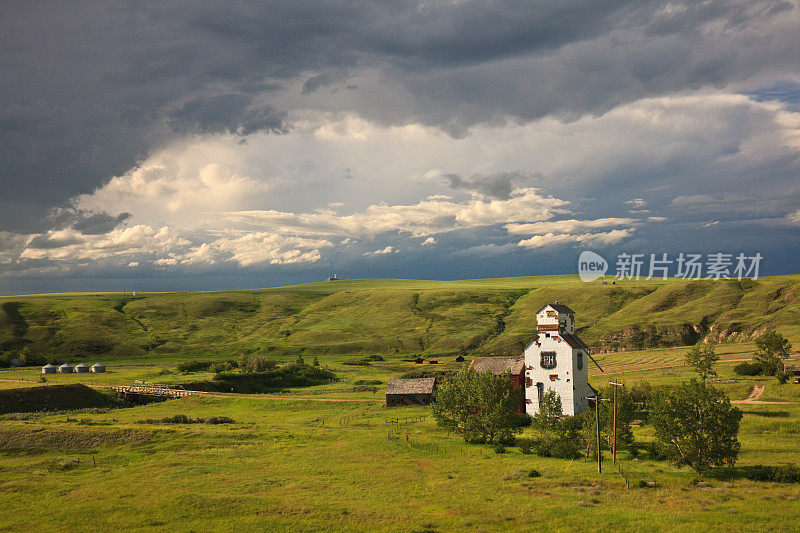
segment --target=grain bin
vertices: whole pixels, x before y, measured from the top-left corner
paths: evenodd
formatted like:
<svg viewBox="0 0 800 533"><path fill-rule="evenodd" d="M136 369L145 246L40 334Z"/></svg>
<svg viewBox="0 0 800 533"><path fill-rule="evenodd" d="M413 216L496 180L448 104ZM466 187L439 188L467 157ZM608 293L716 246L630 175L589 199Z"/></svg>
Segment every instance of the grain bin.
<svg viewBox="0 0 800 533"><path fill-rule="evenodd" d="M58 368L54 365L49 363L45 365L44 365L41 370L43 374L52 374L56 373L57 369Z"/></svg>
<svg viewBox="0 0 800 533"><path fill-rule="evenodd" d="M80 363L74 367L75 372L80 373L88 373L90 369L89 366L84 363Z"/></svg>
<svg viewBox="0 0 800 533"><path fill-rule="evenodd" d="M102 373L106 371L106 366L99 362L92 365L91 370L92 372L97 373Z"/></svg>
<svg viewBox="0 0 800 533"><path fill-rule="evenodd" d="M61 373L72 373L73 371L73 367L67 363L65 363L58 367L58 372Z"/></svg>

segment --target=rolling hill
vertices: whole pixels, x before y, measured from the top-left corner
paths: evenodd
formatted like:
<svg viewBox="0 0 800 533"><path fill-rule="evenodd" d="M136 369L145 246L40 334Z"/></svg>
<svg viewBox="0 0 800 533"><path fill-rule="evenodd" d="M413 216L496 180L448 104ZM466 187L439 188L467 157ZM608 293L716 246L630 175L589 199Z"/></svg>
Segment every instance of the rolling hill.
<svg viewBox="0 0 800 533"><path fill-rule="evenodd" d="M800 276L795 275L746 280L674 280L626 281L615 284L583 283L574 276L548 276L455 281L380 280L350 280L246 291L184 293L35 295L0 298L0 349L8 356L23 352L57 360L161 358L228 358L255 351L278 357L332 354L352 355L375 354L403 359L418 354L433 356L464 352L472 354L519 354L536 329L535 312L547 302L559 301L575 309L580 336L596 351L614 351L690 344L706 338L715 342L747 341L767 329L776 329L790 337L800 336Z"/></svg>

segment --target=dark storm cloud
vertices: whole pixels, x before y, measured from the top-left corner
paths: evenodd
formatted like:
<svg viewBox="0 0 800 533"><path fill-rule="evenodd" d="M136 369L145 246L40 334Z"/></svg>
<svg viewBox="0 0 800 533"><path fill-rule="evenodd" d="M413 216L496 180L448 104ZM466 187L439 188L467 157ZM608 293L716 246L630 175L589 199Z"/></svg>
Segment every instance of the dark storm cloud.
<svg viewBox="0 0 800 533"><path fill-rule="evenodd" d="M466 178L458 174L448 174L443 176L443 182L453 189L460 189L481 194L498 199L509 199L513 190L522 186L531 185L540 177L532 174L519 172L501 172L488 175L484 175L476 174Z"/></svg>
<svg viewBox="0 0 800 533"><path fill-rule="evenodd" d="M800 51L800 31L784 22L792 19L791 3L777 0L683 2L575 0L552 2L385 2L341 3L299 2L192 4L181 2L135 3L65 3L3 2L0 6L0 139L0 185L5 193L0 201L0 229L42 230L46 212L77 194L89 192L176 136L190 134L277 132L285 129L286 91L304 95L303 105L322 109L354 111L385 123L423 122L463 136L471 125L505 116L524 121L550 114L571 118L587 112L599 114L618 104L638 98L706 86L742 82L760 73L795 71ZM353 79L359 89L343 92L340 100L330 100L324 88L350 80L358 72L368 73L374 86Z"/></svg>
<svg viewBox="0 0 800 533"><path fill-rule="evenodd" d="M270 105L253 105L253 97L240 94L225 94L208 98L195 98L169 114L169 127L177 133L200 134L223 132L241 135L248 135L261 131L279 133L284 131L285 113L277 111Z"/></svg>
<svg viewBox="0 0 800 533"><path fill-rule="evenodd" d="M71 226L72 228L86 235L97 235L109 233L132 216L131 213L124 212L115 217L103 212L89 215L81 218Z"/></svg>

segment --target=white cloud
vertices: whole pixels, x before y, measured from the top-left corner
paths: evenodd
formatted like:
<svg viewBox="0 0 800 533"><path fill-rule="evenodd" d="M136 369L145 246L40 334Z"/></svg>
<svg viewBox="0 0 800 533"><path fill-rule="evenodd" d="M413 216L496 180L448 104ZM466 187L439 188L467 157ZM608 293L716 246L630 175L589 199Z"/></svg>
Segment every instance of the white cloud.
<svg viewBox="0 0 800 533"><path fill-rule="evenodd" d="M639 209L643 208L647 206L647 201L641 198L634 198L634 199L623 202L624 204L628 205L633 208Z"/></svg>
<svg viewBox="0 0 800 533"><path fill-rule="evenodd" d="M130 268L138 267L139 266L139 262L137 261L130 261L127 266Z"/></svg>
<svg viewBox="0 0 800 533"><path fill-rule="evenodd" d="M436 239L433 237L428 237L428 238L424 240L421 244L421 246L425 246L432 245L436 243Z"/></svg>
<svg viewBox="0 0 800 533"><path fill-rule="evenodd" d="M20 255L20 259L45 260L72 262L84 260L97 260L111 257L141 255L154 255L187 248L191 243L177 234L175 230L167 227L155 228L144 225L138 225L126 228L118 228L104 235L84 235L71 229L65 229L31 237Z"/></svg>
<svg viewBox="0 0 800 533"><path fill-rule="evenodd" d="M664 222L668 220L666 217L656 216L651 216L646 220L649 222Z"/></svg>
<svg viewBox="0 0 800 533"><path fill-rule="evenodd" d="M310 239L293 236L285 236L273 233L258 232L244 235L240 237L219 239L211 244L211 248L224 252L229 252L232 260L243 266L248 266L260 264L287 264L317 262L321 257L320 248L333 246L329 241L322 239ZM210 255L210 251L205 255Z"/></svg>
<svg viewBox="0 0 800 533"><path fill-rule="evenodd" d="M374 237L385 232L405 232L418 237L464 229L518 222L546 220L558 213L565 213L568 202L556 198L543 196L534 188L516 189L508 200L486 200L475 198L462 202L426 199L410 205L389 205L383 203L369 206L366 210L348 215L340 215L331 212L295 213L276 211L243 211L228 214L226 218L235 223L245 224L255 228L269 228L276 231L310 235L350 235L360 237Z"/></svg>
<svg viewBox="0 0 800 533"><path fill-rule="evenodd" d="M787 215L787 220L791 222L796 224L800 224L800 210L798 210L794 212Z"/></svg>
<svg viewBox="0 0 800 533"><path fill-rule="evenodd" d="M709 222L702 225L701 228L707 228L716 225L717 225L721 222L718 220L714 220L716 221Z"/></svg>
<svg viewBox="0 0 800 533"><path fill-rule="evenodd" d="M397 252L392 246L386 246L385 248L369 252L364 253L364 255L382 255L394 253L398 253Z"/></svg>
<svg viewBox="0 0 800 533"><path fill-rule="evenodd" d="M511 224L504 226L510 234L520 234L539 235L557 233L561 234L566 233L574 233L590 229L618 226L632 226L641 222L637 219L627 218L603 218L592 220L574 220L576 219L530 223L526 224Z"/></svg>
<svg viewBox="0 0 800 533"><path fill-rule="evenodd" d="M619 230L613 230L608 232L577 234L578 235L549 233L542 235L537 235L525 240L519 241L518 246L528 248L541 248L569 244L579 243L585 245L608 245L615 244L630 236L636 230L633 228Z"/></svg>

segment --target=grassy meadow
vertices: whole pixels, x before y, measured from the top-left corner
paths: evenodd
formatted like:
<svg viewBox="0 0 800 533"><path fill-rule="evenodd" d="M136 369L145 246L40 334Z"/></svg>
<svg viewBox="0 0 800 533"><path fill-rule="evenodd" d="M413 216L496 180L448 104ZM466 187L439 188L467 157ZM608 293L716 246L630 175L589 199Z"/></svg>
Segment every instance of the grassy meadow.
<svg viewBox="0 0 800 533"><path fill-rule="evenodd" d="M643 280L585 284L572 275L455 281L375 280L348 280L260 290L193 293L116 294L83 294L0 297L0 350L9 353L27 352L60 361L125 362L203 358L223 359L256 352L272 357L378 355L388 358L436 357L520 353L535 331L535 312L545 304L557 300L575 309L580 336L596 351L623 351L685 345L708 335L718 341L745 341L766 328L776 329L787 336L800 338L800 276L780 276L749 280Z"/></svg>
<svg viewBox="0 0 800 533"><path fill-rule="evenodd" d="M128 295L47 295L0 299L0 332L6 351L28 346L40 353L109 365L106 374L54 374L41 384L39 367L0 368L0 389L83 382L98 389L141 381L172 384L211 379L212 372L183 373L175 367L186 360L231 358L243 353L262 353L283 361L315 358L339 377L337 382L258 395L207 394L133 407L0 416L0 490L4 494L0 531L104 531L123 528L146 531L439 531L554 530L741 531L798 530L800 485L752 481L743 477L748 465L800 464L800 384L779 384L775 378L734 376L732 366L754 354L748 335L767 327L779 329L800 349L800 276L766 278L755 283L660 281L613 285L583 284L565 277L454 281L359 280L242 292ZM600 475L595 462L524 455L515 446L498 455L490 445L467 444L437 428L427 407L385 408L382 394L387 380L414 370L463 370L453 355L513 352L530 337L539 305L557 299L575 309L582 337L591 344L622 343L594 357L606 372L590 366L590 382L599 389L612 379L627 383L676 384L691 377L677 332L697 326L704 336L723 330L733 334L717 347L720 387L734 400L746 399L754 385L766 385L761 402L738 404L744 413L739 437L742 447L737 466L728 476L709 476L697 487L695 473L640 452L637 457L621 452L620 463L630 484L612 467L608 453ZM181 414L194 418L231 417L234 424L143 423ZM369 353L385 358L359 367L344 363ZM653 440L652 426L634 427L636 442ZM412 363L416 355L439 358L439 365ZM362 382L377 382L377 393L356 389ZM627 342L653 344L627 350Z"/></svg>

